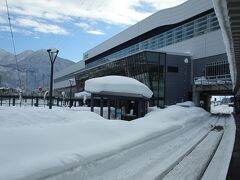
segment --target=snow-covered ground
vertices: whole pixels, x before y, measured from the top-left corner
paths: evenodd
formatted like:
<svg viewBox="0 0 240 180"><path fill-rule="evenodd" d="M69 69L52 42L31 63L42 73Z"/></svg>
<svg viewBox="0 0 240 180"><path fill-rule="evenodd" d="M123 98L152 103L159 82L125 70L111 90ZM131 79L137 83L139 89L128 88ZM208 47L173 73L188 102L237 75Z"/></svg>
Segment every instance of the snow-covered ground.
<svg viewBox="0 0 240 180"><path fill-rule="evenodd" d="M218 113L225 114L231 114L233 111L233 107L229 107L229 105L228 104L224 104L218 105L211 104L211 113L216 114L220 114Z"/></svg>
<svg viewBox="0 0 240 180"><path fill-rule="evenodd" d="M17 179L29 180L40 179L58 180L101 179L154 179L158 177L163 177L199 144L208 136L218 119L212 116L200 108L191 106L191 103L187 103L168 107L162 110L155 108L150 108L150 112L144 117L134 121L108 120L101 117L98 114L90 112L88 108L55 108L51 110L45 108L37 107L0 107L0 179L14 180ZM227 168L234 140L233 131L234 133L234 124L231 117L229 120L232 129L231 134L224 138L228 140L228 146L220 152L220 155L228 155L223 162ZM221 139L223 132L216 133L205 144L213 149L216 140ZM216 158L217 163L222 158ZM222 173L224 177L227 174Z"/></svg>

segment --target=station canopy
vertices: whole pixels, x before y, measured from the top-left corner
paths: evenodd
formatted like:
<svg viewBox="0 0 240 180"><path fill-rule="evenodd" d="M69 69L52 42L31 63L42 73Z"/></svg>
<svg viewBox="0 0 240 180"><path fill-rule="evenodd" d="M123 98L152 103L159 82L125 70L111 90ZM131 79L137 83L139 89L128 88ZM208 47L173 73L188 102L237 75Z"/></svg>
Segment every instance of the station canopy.
<svg viewBox="0 0 240 180"><path fill-rule="evenodd" d="M117 96L136 97L149 99L152 97L153 93L146 85L142 83L135 79L123 76L105 76L103 77L95 78L87 80L85 83L85 91L89 92L93 94L97 94L108 95Z"/></svg>

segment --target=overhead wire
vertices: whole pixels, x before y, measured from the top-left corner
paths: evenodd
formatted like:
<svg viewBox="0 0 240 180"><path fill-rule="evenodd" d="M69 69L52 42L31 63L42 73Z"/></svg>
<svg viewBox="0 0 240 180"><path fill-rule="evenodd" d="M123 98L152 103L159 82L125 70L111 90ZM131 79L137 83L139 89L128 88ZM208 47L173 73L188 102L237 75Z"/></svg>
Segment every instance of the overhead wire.
<svg viewBox="0 0 240 180"><path fill-rule="evenodd" d="M13 33L11 21L9 10L8 4L7 0L5 0L6 4L7 13L9 25L9 27L11 35L12 42L14 54L16 66L18 76L19 84L20 88L22 88L22 85L20 75L19 67L17 57L15 43Z"/></svg>
<svg viewBox="0 0 240 180"><path fill-rule="evenodd" d="M85 9L89 11L91 7L93 7L96 4L97 4L97 9L94 9L97 11L103 7L103 2L98 0L89 1L88 0L86 4L86 1L83 0L79 2L79 6L82 7L80 6L85 6ZM62 48L63 46L62 42L64 41L65 42L63 39L58 39L53 42L53 43L57 45L58 48ZM71 29L71 32L72 34L82 30L83 29L79 27L75 25L75 27L74 25ZM75 14L80 11L78 10L73 12L75 12Z"/></svg>

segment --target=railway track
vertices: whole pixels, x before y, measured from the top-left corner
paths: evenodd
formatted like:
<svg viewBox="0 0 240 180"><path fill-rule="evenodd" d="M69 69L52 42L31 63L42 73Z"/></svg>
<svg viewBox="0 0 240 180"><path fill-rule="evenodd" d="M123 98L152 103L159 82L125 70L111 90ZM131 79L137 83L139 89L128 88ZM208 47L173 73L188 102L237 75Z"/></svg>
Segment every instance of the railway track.
<svg viewBox="0 0 240 180"><path fill-rule="evenodd" d="M218 120L217 120L216 124L211 126L211 130L197 143L193 146L189 153L186 154L180 161L176 161L174 167L163 177L160 176L156 179L171 180L176 179L177 176L179 180L183 179L182 180L188 179L195 180L202 179L202 178L218 148L223 136L225 127L226 125L226 117L218 116Z"/></svg>
<svg viewBox="0 0 240 180"><path fill-rule="evenodd" d="M203 116L188 123L184 126L179 126L179 127L154 136L137 144L110 155L81 165L61 173L46 177L45 179L75 179L83 179L94 180L105 179L103 180L112 179L138 179L160 179L167 175L173 168L189 154L194 151L192 150L205 139L216 125L218 121L218 116Z"/></svg>

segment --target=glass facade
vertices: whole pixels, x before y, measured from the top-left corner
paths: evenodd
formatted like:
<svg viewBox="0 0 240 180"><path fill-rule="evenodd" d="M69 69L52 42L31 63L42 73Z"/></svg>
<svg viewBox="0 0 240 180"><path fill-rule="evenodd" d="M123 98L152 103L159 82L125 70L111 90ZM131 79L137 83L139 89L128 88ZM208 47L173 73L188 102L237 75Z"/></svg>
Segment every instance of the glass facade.
<svg viewBox="0 0 240 180"><path fill-rule="evenodd" d="M120 50L111 54L86 65L86 67L92 67L105 62L111 61L128 56L135 53L145 50L155 50L176 43L202 35L212 31L214 31L220 28L219 25L217 18L214 11L208 14L192 20L192 21L183 24L175 28L171 29L159 34L140 42L123 49Z"/></svg>
<svg viewBox="0 0 240 180"><path fill-rule="evenodd" d="M164 53L144 51L121 59L104 64L91 68L87 68L77 74L75 78L78 91L84 91L84 85L85 81L91 78L100 77L110 75L119 75L124 76L131 77L138 80L148 86L153 92L153 96L151 100L151 105L155 105L160 106L164 104L165 86L165 68L166 54Z"/></svg>

